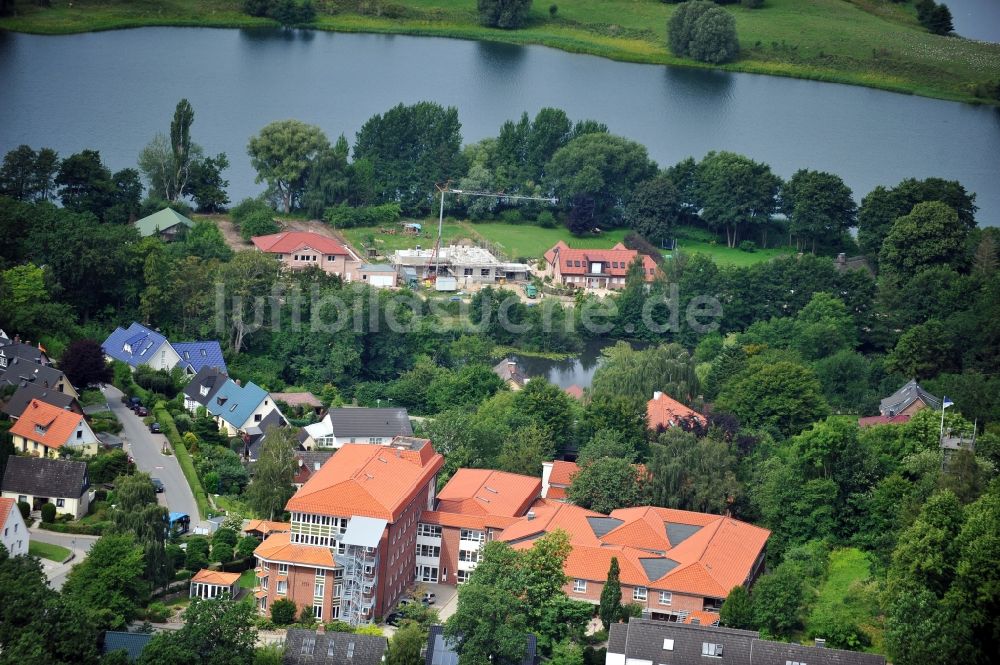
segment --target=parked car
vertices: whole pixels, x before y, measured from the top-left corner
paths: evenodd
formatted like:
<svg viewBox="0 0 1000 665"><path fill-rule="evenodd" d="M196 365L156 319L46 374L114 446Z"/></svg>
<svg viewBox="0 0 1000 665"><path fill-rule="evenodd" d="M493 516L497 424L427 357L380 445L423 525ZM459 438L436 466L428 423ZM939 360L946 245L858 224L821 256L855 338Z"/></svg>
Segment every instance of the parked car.
<svg viewBox="0 0 1000 665"><path fill-rule="evenodd" d="M142 405L141 399L138 397L132 397L128 399L129 408L133 410Z"/></svg>
<svg viewBox="0 0 1000 665"><path fill-rule="evenodd" d="M391 626L398 626L403 618L402 614L399 612L393 612L386 616L385 620L385 624Z"/></svg>
<svg viewBox="0 0 1000 665"><path fill-rule="evenodd" d="M163 493L165 488L161 480L155 477L151 477L151 481L154 487L156 493Z"/></svg>
<svg viewBox="0 0 1000 665"><path fill-rule="evenodd" d="M145 417L149 415L147 408L143 406L138 406L135 411L136 415L140 417Z"/></svg>
<svg viewBox="0 0 1000 665"><path fill-rule="evenodd" d="M426 605L433 605L436 601L436 595L433 593L427 592L429 593L424 593L422 597L420 601Z"/></svg>
<svg viewBox="0 0 1000 665"><path fill-rule="evenodd" d="M155 422L151 424L149 428L151 433L153 433L157 434L161 433L161 428L159 423Z"/></svg>

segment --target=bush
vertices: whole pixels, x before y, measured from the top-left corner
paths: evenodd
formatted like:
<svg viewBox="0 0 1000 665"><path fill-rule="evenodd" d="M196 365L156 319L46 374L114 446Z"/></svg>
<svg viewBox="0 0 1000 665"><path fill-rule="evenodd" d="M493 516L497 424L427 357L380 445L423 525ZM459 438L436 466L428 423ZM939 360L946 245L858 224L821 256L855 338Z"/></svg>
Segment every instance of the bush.
<svg viewBox="0 0 1000 665"><path fill-rule="evenodd" d="M288 599L278 599L271 605L271 618L274 623L279 626L285 626L294 622L296 617L297 608L295 603Z"/></svg>
<svg viewBox="0 0 1000 665"><path fill-rule="evenodd" d="M506 29L514 29L522 26L531 8L531 0L478 0L477 4L480 23L485 26Z"/></svg>
<svg viewBox="0 0 1000 665"><path fill-rule="evenodd" d="M326 209L324 219L333 226L339 228L348 228L393 225L401 218L401 206L397 203L389 203L376 206L351 207L344 203Z"/></svg>
<svg viewBox="0 0 1000 665"><path fill-rule="evenodd" d="M190 571L197 571L208 566L209 544L207 539L203 537L193 537L188 540L185 562L185 567Z"/></svg>
<svg viewBox="0 0 1000 665"><path fill-rule="evenodd" d="M511 224L520 224L523 220L522 216L519 210L515 209L506 209L501 214L501 220L506 223Z"/></svg>
<svg viewBox="0 0 1000 665"><path fill-rule="evenodd" d="M101 536L104 530L110 527L111 523L106 521L88 524L59 523L43 524L42 527L47 530L60 533Z"/></svg>
<svg viewBox="0 0 1000 665"><path fill-rule="evenodd" d="M557 220L552 212L547 210L543 210L538 215L536 219L537 225L543 228L556 228L557 224Z"/></svg>
<svg viewBox="0 0 1000 665"><path fill-rule="evenodd" d="M253 556L254 551L261 541L253 536L245 536L239 540L236 549L236 557L243 558Z"/></svg>
<svg viewBox="0 0 1000 665"><path fill-rule="evenodd" d="M56 506L50 502L44 503L41 508L41 515L43 523L52 523L55 521L56 513Z"/></svg>
<svg viewBox="0 0 1000 665"><path fill-rule="evenodd" d="M153 623L165 623L171 614L171 610L165 605L159 602L154 602L145 611L145 619Z"/></svg>
<svg viewBox="0 0 1000 665"><path fill-rule="evenodd" d="M558 6L556 4L552 4L549 8L549 13L551 18L555 18L557 14L558 10Z"/></svg>
<svg viewBox="0 0 1000 665"><path fill-rule="evenodd" d="M757 245L754 241L744 240L739 245L739 250L750 253L757 251Z"/></svg>
<svg viewBox="0 0 1000 665"><path fill-rule="evenodd" d="M18 507L20 512L23 519L27 520L30 516L31 508L30 504L24 501L18 501Z"/></svg>
<svg viewBox="0 0 1000 665"><path fill-rule="evenodd" d="M246 198L240 202L230 210L230 216L235 226L240 227L244 221L248 219L251 215L262 213L273 216L275 212L273 208L262 198Z"/></svg>
<svg viewBox="0 0 1000 665"><path fill-rule="evenodd" d="M279 232L280 228L273 218L273 213L269 211L258 211L251 214L244 219L240 225L240 229L241 237L246 241L250 241L251 237L273 234Z"/></svg>
<svg viewBox="0 0 1000 665"><path fill-rule="evenodd" d="M211 549L211 556L212 560L222 563L227 563L232 561L234 552L233 546L225 543L213 543Z"/></svg>

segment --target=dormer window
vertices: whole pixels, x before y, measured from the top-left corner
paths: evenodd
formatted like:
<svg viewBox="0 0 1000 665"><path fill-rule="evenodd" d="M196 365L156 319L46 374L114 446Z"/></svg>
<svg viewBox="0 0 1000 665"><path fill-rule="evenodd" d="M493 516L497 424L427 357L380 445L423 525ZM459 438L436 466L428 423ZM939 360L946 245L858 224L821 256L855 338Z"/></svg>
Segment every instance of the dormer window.
<svg viewBox="0 0 1000 665"><path fill-rule="evenodd" d="M207 357L207 353L205 349L201 349L200 352L202 358Z"/></svg>
<svg viewBox="0 0 1000 665"><path fill-rule="evenodd" d="M123 352L130 354L132 353L132 349L130 344L126 343L124 344L123 345Z"/></svg>
<svg viewBox="0 0 1000 665"><path fill-rule="evenodd" d="M43 435L46 433L47 429L44 425L36 424L34 429L36 434Z"/></svg>
<svg viewBox="0 0 1000 665"><path fill-rule="evenodd" d="M207 386L203 385L199 387L199 392L202 397L206 396L209 392L209 388Z"/></svg>

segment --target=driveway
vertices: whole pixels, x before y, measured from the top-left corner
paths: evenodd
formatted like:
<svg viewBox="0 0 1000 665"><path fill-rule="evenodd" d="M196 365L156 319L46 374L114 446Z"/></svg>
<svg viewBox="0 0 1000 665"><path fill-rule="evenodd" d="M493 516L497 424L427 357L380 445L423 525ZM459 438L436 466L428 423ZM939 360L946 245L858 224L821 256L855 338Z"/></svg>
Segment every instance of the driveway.
<svg viewBox="0 0 1000 665"><path fill-rule="evenodd" d="M191 530L202 524L193 494L182 472L176 457L172 455L165 455L161 452L167 444L165 435L150 433L142 419L137 416L121 401L122 393L115 386L107 385L104 392L111 410L123 425L123 429L120 435L124 441L124 448L133 458L138 469L161 480L165 489L159 496L160 503L167 506L168 511L186 513L191 517Z"/></svg>
<svg viewBox="0 0 1000 665"><path fill-rule="evenodd" d="M66 534L48 531L36 527L29 529L31 541L42 542L57 545L70 549L73 555L67 562L61 563L55 562L45 559L40 559L43 569L52 588L60 590L64 583L69 570L85 558L87 553L98 537L93 536Z"/></svg>

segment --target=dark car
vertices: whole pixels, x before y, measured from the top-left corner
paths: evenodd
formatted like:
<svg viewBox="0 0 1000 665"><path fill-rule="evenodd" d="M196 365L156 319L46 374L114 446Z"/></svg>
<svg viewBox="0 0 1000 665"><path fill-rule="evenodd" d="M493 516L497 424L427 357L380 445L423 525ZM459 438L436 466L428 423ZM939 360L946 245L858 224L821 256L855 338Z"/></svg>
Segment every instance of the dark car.
<svg viewBox="0 0 1000 665"><path fill-rule="evenodd" d="M391 612L385 619L384 624L391 626L398 626L403 618L402 614L398 612Z"/></svg>
<svg viewBox="0 0 1000 665"><path fill-rule="evenodd" d="M149 428L151 433L155 433L157 434L161 433L161 428L159 423L153 422L155 423L150 424Z"/></svg>
<svg viewBox="0 0 1000 665"><path fill-rule="evenodd" d="M140 417L145 417L149 415L147 408L143 406L138 406L135 410L136 415Z"/></svg>
<svg viewBox="0 0 1000 665"><path fill-rule="evenodd" d="M155 489L156 493L160 493L164 492L164 486L161 480L155 477L151 477L151 481Z"/></svg>
<svg viewBox="0 0 1000 665"><path fill-rule="evenodd" d="M140 397L132 397L128 399L129 408L134 409L142 404Z"/></svg>

